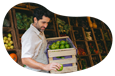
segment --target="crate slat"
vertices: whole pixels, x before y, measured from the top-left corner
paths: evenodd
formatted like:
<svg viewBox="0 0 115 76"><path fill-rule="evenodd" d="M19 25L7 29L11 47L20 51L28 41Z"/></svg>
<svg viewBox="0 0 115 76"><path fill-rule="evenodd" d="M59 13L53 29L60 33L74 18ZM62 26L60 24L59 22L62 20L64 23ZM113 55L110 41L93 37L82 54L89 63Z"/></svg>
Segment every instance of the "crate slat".
<svg viewBox="0 0 115 76"><path fill-rule="evenodd" d="M61 71L56 71L52 70L51 73L59 74L62 73L66 73L73 72L77 71L77 66L69 66L67 67L63 67L63 70Z"/></svg>
<svg viewBox="0 0 115 76"><path fill-rule="evenodd" d="M75 48L71 49L72 50L69 49L65 49L61 50L61 49L53 51L52 50L48 50L48 56L51 57L63 56L76 55L76 49ZM68 50L69 50L70 50L69 52ZM64 50L64 51L63 52L63 50Z"/></svg>
<svg viewBox="0 0 115 76"><path fill-rule="evenodd" d="M76 63L76 61L77 63L76 58L68 58L66 59L54 60L50 60L49 58L49 63L53 63L54 62L58 63L63 64Z"/></svg>

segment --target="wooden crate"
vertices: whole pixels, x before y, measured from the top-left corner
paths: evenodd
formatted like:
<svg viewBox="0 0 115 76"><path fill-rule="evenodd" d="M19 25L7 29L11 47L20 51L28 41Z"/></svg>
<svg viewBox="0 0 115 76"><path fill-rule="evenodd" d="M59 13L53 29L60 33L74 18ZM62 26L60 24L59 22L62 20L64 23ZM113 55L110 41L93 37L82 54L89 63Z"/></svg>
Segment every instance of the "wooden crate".
<svg viewBox="0 0 115 76"><path fill-rule="evenodd" d="M53 70L49 72L52 73L67 73L77 71L77 67L76 63L77 63L76 55L77 51L76 53L76 48L74 47L71 48L63 49L49 50L48 51L48 57L49 63L53 63L54 62L59 63L64 65L65 64L72 64L69 66L64 66L62 71L53 71ZM62 39L67 39L70 37L66 36L65 37L61 37L47 38L47 40L48 42L57 40ZM66 57L63 59L59 59L57 60L56 58L56 60L52 58L56 57L60 57L58 56L64 56ZM73 44L70 39L69 42L70 43L73 45ZM68 57L70 58L65 58L67 57ZM70 56L72 57L69 57Z"/></svg>

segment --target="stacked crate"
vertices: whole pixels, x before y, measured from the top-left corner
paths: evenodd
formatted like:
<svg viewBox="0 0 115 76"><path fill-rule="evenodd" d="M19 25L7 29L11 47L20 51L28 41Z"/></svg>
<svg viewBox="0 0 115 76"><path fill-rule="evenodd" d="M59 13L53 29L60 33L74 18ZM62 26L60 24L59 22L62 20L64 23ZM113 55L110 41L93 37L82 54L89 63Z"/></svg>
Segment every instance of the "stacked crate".
<svg viewBox="0 0 115 76"><path fill-rule="evenodd" d="M52 73L65 73L77 71L77 64L76 66L77 61L76 57L77 53L77 49L76 48L73 44L71 40L68 36L64 36L66 37L61 37L47 38L48 45L47 48L47 54L49 62L50 63L57 62L55 63L63 64L63 66L64 66L62 71L53 71L53 70L49 72ZM53 43L53 42L60 41L62 40L65 40L66 41L70 44L71 48L60 49L52 50L49 49L49 45ZM60 59L55 58L60 56L63 56L65 58L63 59L60 58Z"/></svg>

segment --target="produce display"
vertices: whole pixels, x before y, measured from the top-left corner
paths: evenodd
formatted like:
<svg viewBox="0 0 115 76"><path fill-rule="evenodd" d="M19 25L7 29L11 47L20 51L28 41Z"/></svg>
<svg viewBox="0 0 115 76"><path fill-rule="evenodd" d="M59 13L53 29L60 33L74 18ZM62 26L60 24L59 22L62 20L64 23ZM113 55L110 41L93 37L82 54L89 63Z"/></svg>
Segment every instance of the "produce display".
<svg viewBox="0 0 115 76"><path fill-rule="evenodd" d="M110 40L109 35L108 37L108 32L103 30L103 33L105 40Z"/></svg>
<svg viewBox="0 0 115 76"><path fill-rule="evenodd" d="M99 59L99 57L95 56L93 57L92 58L94 65L95 65L100 62Z"/></svg>
<svg viewBox="0 0 115 76"><path fill-rule="evenodd" d="M13 38L11 38L12 36L9 32L6 37L5 35L3 38L4 44L6 49L14 49L13 42L11 39Z"/></svg>
<svg viewBox="0 0 115 76"><path fill-rule="evenodd" d="M76 40L84 40L83 33L82 34L82 29L80 28L72 28L75 29L74 35ZM77 29L77 30L76 31L76 29Z"/></svg>
<svg viewBox="0 0 115 76"><path fill-rule="evenodd" d="M89 43L89 47L91 54L98 54L98 50L96 50L96 48L94 44L93 43Z"/></svg>
<svg viewBox="0 0 115 76"><path fill-rule="evenodd" d="M91 30L90 32L86 32L86 39L88 40L92 40L91 34Z"/></svg>
<svg viewBox="0 0 115 76"><path fill-rule="evenodd" d="M108 51L110 51L112 43L113 42L107 41L106 43Z"/></svg>
<svg viewBox="0 0 115 76"><path fill-rule="evenodd" d="M106 53L106 51L104 47L104 44L98 42L98 45L100 53Z"/></svg>
<svg viewBox="0 0 115 76"><path fill-rule="evenodd" d="M96 40L102 40L102 36L100 30L96 29L94 29L94 33L95 33Z"/></svg>
<svg viewBox="0 0 115 76"><path fill-rule="evenodd" d="M86 60L82 59L81 61L82 67L82 69L86 69L87 68L87 64Z"/></svg>
<svg viewBox="0 0 115 76"><path fill-rule="evenodd" d="M87 52L85 51L87 51L86 48L85 43L84 42L80 42L78 41L76 42L78 51L78 55L86 55Z"/></svg>
<svg viewBox="0 0 115 76"><path fill-rule="evenodd" d="M79 47L78 50L78 55L86 55L86 53L84 49Z"/></svg>
<svg viewBox="0 0 115 76"><path fill-rule="evenodd" d="M59 31L60 33L64 33L64 31L67 35L70 29L71 29L71 25L64 23L66 22L60 19L58 17L57 20Z"/></svg>
<svg viewBox="0 0 115 76"><path fill-rule="evenodd" d="M32 16L28 17L27 15L23 13L23 14L19 12L16 12L17 25L18 29L26 29L27 30L32 22L34 21L32 21L33 17Z"/></svg>
<svg viewBox="0 0 115 76"><path fill-rule="evenodd" d="M70 48L70 44L66 41L63 40L54 42L50 45L49 44L49 49L53 50L56 49L61 49Z"/></svg>
<svg viewBox="0 0 115 76"><path fill-rule="evenodd" d="M79 17L77 18L78 24L78 26L83 27L84 27L84 28L89 26L88 23L88 21L86 17Z"/></svg>
<svg viewBox="0 0 115 76"><path fill-rule="evenodd" d="M84 28L86 36L86 39L89 40L93 40L92 32L90 28Z"/></svg>

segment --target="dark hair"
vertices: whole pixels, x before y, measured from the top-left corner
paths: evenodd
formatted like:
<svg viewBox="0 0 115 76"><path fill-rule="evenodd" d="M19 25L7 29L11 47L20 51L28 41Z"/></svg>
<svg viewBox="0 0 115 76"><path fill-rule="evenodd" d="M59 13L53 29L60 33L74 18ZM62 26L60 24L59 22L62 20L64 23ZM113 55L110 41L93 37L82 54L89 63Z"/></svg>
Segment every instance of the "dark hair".
<svg viewBox="0 0 115 76"><path fill-rule="evenodd" d="M36 8L34 11L33 18L36 17L38 19L36 20L42 19L42 16L45 16L50 18L51 19L53 15L53 13L49 11L49 10L44 7L38 7L40 8ZM34 23L34 20L33 21Z"/></svg>

